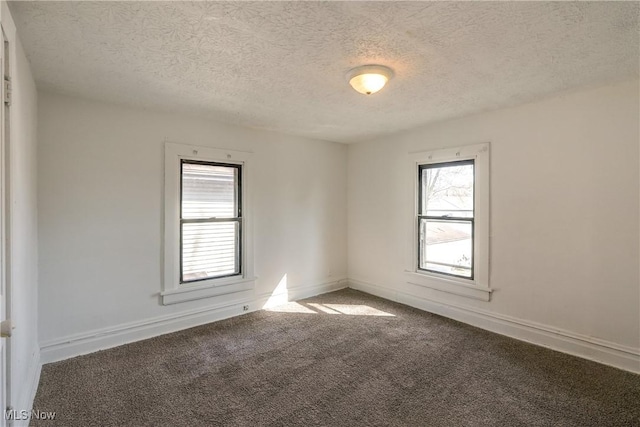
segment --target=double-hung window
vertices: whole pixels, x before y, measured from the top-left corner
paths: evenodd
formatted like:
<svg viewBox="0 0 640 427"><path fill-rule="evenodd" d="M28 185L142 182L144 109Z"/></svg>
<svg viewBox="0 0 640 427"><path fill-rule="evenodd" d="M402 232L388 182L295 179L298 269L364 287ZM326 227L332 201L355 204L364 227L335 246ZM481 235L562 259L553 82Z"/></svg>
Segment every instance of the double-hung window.
<svg viewBox="0 0 640 427"><path fill-rule="evenodd" d="M470 279L474 278L474 256L473 252L474 228L474 159L459 161L419 165L419 200L418 227L419 233L418 268L422 270Z"/></svg>
<svg viewBox="0 0 640 427"><path fill-rule="evenodd" d="M241 204L242 178L242 165L188 160L182 159L181 164L181 201L180 236L180 282L185 283L239 275L242 269L241 253L242 249L242 208Z"/></svg>
<svg viewBox="0 0 640 427"><path fill-rule="evenodd" d="M412 215L412 248L407 270L409 283L426 287L453 294L484 300L488 300L491 292L489 285L489 143L430 151L411 154L411 163L415 205Z"/></svg>
<svg viewBox="0 0 640 427"><path fill-rule="evenodd" d="M163 305L211 297L219 297L220 304L227 304L229 300L240 301L248 297L254 285L253 268L253 257L250 197L250 153L223 149L177 144L166 142L165 147L164 281L161 296Z"/></svg>

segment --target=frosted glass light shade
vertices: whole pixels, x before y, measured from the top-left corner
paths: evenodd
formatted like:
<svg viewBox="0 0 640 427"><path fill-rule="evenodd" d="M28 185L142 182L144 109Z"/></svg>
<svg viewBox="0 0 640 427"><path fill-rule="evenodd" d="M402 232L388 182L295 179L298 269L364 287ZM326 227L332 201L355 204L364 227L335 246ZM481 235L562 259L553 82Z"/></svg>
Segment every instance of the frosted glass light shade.
<svg viewBox="0 0 640 427"><path fill-rule="evenodd" d="M366 95L370 95L377 92L383 88L393 74L392 70L387 67L376 65L367 65L355 68L350 71L347 76L350 85L358 92Z"/></svg>

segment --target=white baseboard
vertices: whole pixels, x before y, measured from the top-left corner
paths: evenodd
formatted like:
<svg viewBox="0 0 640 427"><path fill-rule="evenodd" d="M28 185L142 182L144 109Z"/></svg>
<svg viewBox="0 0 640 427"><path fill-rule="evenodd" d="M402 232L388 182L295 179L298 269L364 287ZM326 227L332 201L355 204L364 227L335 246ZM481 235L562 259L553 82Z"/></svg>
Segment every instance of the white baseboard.
<svg viewBox="0 0 640 427"><path fill-rule="evenodd" d="M127 323L74 335L46 342L41 345L41 356L43 364L59 361L70 358L169 333L248 313L243 310L243 306L251 303L251 298L246 298L201 309L193 310L147 319L142 321Z"/></svg>
<svg viewBox="0 0 640 427"><path fill-rule="evenodd" d="M42 366L39 349L33 353L33 354L29 364L28 376L19 394L13 404L13 409L20 411L22 410L31 411L37 390L39 382ZM9 423L13 427L29 426L29 420L13 420Z"/></svg>
<svg viewBox="0 0 640 427"><path fill-rule="evenodd" d="M273 295L264 294L254 297L245 297L234 301L205 308L177 313L136 322L126 323L50 341L41 344L41 358L43 364L59 361L70 358L169 333L225 319L261 309ZM338 278L334 280L310 286L293 288L284 293L289 301L333 291L347 287L346 278ZM249 311L243 311L244 305L249 305Z"/></svg>
<svg viewBox="0 0 640 427"><path fill-rule="evenodd" d="M265 294L230 302L226 304L129 323L42 343L40 356L32 369L30 395L19 400L29 407L33 401L39 378L41 363L49 363L161 335L244 314L243 306L248 304L251 311L285 302L298 300L348 287L430 312L517 339L640 374L640 350L528 321L473 308L433 299L422 298L359 280L339 278L338 279L309 286L292 288L278 294Z"/></svg>
<svg viewBox="0 0 640 427"><path fill-rule="evenodd" d="M361 291L468 324L493 332L565 353L601 363L635 373L640 373L640 349L625 346L537 323L466 306L459 305L434 299L428 299L393 290L386 287L354 279L348 279L349 287Z"/></svg>

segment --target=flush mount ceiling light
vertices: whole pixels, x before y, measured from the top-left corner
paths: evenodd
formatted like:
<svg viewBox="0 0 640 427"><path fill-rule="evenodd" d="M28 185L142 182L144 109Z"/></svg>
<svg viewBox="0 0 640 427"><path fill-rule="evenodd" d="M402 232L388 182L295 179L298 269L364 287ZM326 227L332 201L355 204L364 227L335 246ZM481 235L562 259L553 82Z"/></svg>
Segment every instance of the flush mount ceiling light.
<svg viewBox="0 0 640 427"><path fill-rule="evenodd" d="M377 92L382 89L385 85L393 76L393 72L390 68L380 65L364 65L350 70L347 74L347 79L354 90L366 95L370 95Z"/></svg>

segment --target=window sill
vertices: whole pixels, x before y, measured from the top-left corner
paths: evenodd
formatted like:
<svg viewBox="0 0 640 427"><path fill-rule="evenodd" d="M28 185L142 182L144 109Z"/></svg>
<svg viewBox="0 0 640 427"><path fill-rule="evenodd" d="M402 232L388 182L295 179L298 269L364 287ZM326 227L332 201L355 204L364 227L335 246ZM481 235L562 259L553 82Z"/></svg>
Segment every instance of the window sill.
<svg viewBox="0 0 640 427"><path fill-rule="evenodd" d="M455 278L444 277L434 273L420 273L409 271L405 271L407 283L432 289L447 293L484 301L490 301L492 289L487 286L483 286L469 281L456 280Z"/></svg>
<svg viewBox="0 0 640 427"><path fill-rule="evenodd" d="M162 304L167 305L188 301L230 294L253 289L256 277L247 278L237 277L234 277L216 281L209 281L203 284L184 284L177 288L161 292Z"/></svg>

